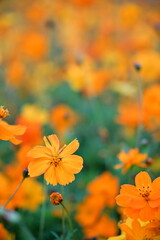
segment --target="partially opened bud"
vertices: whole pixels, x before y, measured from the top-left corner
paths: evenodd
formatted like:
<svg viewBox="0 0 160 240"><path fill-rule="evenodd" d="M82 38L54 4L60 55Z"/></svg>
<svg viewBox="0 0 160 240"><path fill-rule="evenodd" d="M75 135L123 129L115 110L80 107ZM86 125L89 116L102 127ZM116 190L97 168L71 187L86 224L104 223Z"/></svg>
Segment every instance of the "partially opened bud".
<svg viewBox="0 0 160 240"><path fill-rule="evenodd" d="M59 205L63 200L63 198L61 194L57 192L53 192L50 196L50 202L54 205Z"/></svg>

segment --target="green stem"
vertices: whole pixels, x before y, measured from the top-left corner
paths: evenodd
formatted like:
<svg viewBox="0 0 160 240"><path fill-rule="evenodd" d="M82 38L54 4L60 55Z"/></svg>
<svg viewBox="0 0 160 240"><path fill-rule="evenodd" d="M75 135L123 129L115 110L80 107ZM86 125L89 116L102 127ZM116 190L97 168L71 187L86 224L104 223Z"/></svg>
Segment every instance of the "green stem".
<svg viewBox="0 0 160 240"><path fill-rule="evenodd" d="M62 208L62 237L65 238L65 219L64 212L64 208ZM62 196L64 196L64 186L62 186Z"/></svg>
<svg viewBox="0 0 160 240"><path fill-rule="evenodd" d="M137 79L138 83L138 96L139 112L139 117L137 130L136 145L138 147L139 147L141 135L141 132L143 128L142 121L143 123L143 101L142 86L142 80L140 74L140 72Z"/></svg>
<svg viewBox="0 0 160 240"><path fill-rule="evenodd" d="M66 213L68 219L69 225L72 235L73 237L74 234L72 222L71 218L67 209L62 202L61 204L63 208Z"/></svg>
<svg viewBox="0 0 160 240"><path fill-rule="evenodd" d="M44 199L41 210L40 220L39 231L39 238L37 239L42 240L43 240L43 232L45 223L45 219L46 207L46 203L45 199ZM46 188L44 184L44 189L45 195L46 197Z"/></svg>
<svg viewBox="0 0 160 240"><path fill-rule="evenodd" d="M15 190L8 199L4 205L3 208L7 208L6 207L8 204L12 199L17 192L21 186L25 178L23 177L20 183Z"/></svg>

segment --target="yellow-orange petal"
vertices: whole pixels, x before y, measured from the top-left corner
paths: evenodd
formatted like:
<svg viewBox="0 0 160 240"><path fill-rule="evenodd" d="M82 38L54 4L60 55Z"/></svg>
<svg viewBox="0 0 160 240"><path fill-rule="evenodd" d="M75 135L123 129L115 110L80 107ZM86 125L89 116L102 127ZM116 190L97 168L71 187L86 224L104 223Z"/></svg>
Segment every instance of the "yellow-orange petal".
<svg viewBox="0 0 160 240"><path fill-rule="evenodd" d="M138 209L134 209L130 207L125 208L125 212L124 210L125 215L131 218L138 219L139 218L139 214L140 210Z"/></svg>
<svg viewBox="0 0 160 240"><path fill-rule="evenodd" d="M52 149L52 147L49 141L45 135L43 138L43 139L47 148Z"/></svg>
<svg viewBox="0 0 160 240"><path fill-rule="evenodd" d="M50 166L47 170L44 175L44 179L46 180L47 184L51 184L55 186L56 185L58 184L56 174L55 166L54 165L50 165Z"/></svg>
<svg viewBox="0 0 160 240"><path fill-rule="evenodd" d="M58 183L62 185L65 185L73 181L74 181L75 177L74 178L74 174L67 172L65 170L61 164L60 164L56 167L55 172L56 170L56 175Z"/></svg>
<svg viewBox="0 0 160 240"><path fill-rule="evenodd" d="M14 135L18 136L24 134L24 133L26 130L26 126L18 125L9 125L9 129Z"/></svg>
<svg viewBox="0 0 160 240"><path fill-rule="evenodd" d="M27 156L34 158L46 158L51 159L52 157L52 153L50 149L46 147L42 146L36 146L30 150L27 154Z"/></svg>
<svg viewBox="0 0 160 240"><path fill-rule="evenodd" d="M83 166L83 161L82 157L81 157L77 155L71 155L62 159L64 160L60 163L62 164L64 169L68 172L70 173L74 173L75 174L80 172Z"/></svg>
<svg viewBox="0 0 160 240"><path fill-rule="evenodd" d="M130 203L131 200L130 195L126 194L119 194L116 198L116 202L119 206L126 207L130 207L131 206Z"/></svg>
<svg viewBox="0 0 160 240"><path fill-rule="evenodd" d="M150 201L148 201L148 203L151 208L157 208L157 207L160 207L160 198L155 200L150 200ZM160 196L159 196L160 197Z"/></svg>
<svg viewBox="0 0 160 240"><path fill-rule="evenodd" d="M133 231L124 223L120 224L120 229L127 234L127 236L131 237L129 239L135 240L135 236ZM123 238L126 239L126 237Z"/></svg>
<svg viewBox="0 0 160 240"><path fill-rule="evenodd" d="M74 153L79 147L79 143L77 139L74 139L71 143L66 146L59 155L59 156L63 158L68 156Z"/></svg>
<svg viewBox="0 0 160 240"><path fill-rule="evenodd" d="M35 177L39 176L45 172L47 172L45 171L49 168L50 164L51 161L45 158L37 158L39 159L35 159L31 161L30 162L28 166L28 169L30 177Z"/></svg>
<svg viewBox="0 0 160 240"><path fill-rule="evenodd" d="M130 195L134 197L135 196L139 196L137 189L135 186L129 184L125 184L121 186L121 187L120 193L122 194L126 194Z"/></svg>
<svg viewBox="0 0 160 240"><path fill-rule="evenodd" d="M133 207L135 209L140 209L145 207L147 203L147 201L145 201L145 199L141 197L133 197L130 202L130 207Z"/></svg>
<svg viewBox="0 0 160 240"><path fill-rule="evenodd" d="M128 154L122 150L117 156L121 162L125 162L124 163L128 161Z"/></svg>
<svg viewBox="0 0 160 240"><path fill-rule="evenodd" d="M153 181L151 185L152 189L152 191L150 195L150 199L152 200L159 199L160 197L160 177L157 178Z"/></svg>
<svg viewBox="0 0 160 240"><path fill-rule="evenodd" d="M142 221L146 221L153 220L157 211L157 208L151 208L148 203L145 207L146 208L141 209L140 212L139 217Z"/></svg>
<svg viewBox="0 0 160 240"><path fill-rule="evenodd" d="M141 187L150 185L151 183L151 179L148 173L144 171L143 171L139 173L138 173L135 178L135 183L137 188L141 188Z"/></svg>
<svg viewBox="0 0 160 240"><path fill-rule="evenodd" d="M58 137L54 134L50 135L49 134L48 138L51 144L53 149L54 155L57 155L58 153L58 151L60 147L60 145Z"/></svg>
<svg viewBox="0 0 160 240"><path fill-rule="evenodd" d="M7 123L1 120L0 121L0 139L3 140L7 141L8 140L14 144L16 145L23 142L15 137L21 135L25 132L26 128L25 126L17 125L10 125Z"/></svg>
<svg viewBox="0 0 160 240"><path fill-rule="evenodd" d="M114 167L114 169L118 169L124 166L122 165L124 164L119 163L121 164L116 164Z"/></svg>

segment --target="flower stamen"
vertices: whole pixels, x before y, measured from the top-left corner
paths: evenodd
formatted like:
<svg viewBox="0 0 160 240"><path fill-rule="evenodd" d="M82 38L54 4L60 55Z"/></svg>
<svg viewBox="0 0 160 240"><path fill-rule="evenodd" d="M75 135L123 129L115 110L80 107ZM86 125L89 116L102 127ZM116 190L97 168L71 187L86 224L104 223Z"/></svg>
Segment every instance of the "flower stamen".
<svg viewBox="0 0 160 240"><path fill-rule="evenodd" d="M4 106L0 106L0 119L2 119L9 115L9 113L8 109L4 109Z"/></svg>
<svg viewBox="0 0 160 240"><path fill-rule="evenodd" d="M62 162L62 158L56 157L55 156L51 162L52 165L53 163L56 168L59 164L61 160Z"/></svg>
<svg viewBox="0 0 160 240"><path fill-rule="evenodd" d="M149 185L147 186L142 186L142 188L138 188L139 195L143 197L146 201L149 201L149 198L150 194L152 191Z"/></svg>

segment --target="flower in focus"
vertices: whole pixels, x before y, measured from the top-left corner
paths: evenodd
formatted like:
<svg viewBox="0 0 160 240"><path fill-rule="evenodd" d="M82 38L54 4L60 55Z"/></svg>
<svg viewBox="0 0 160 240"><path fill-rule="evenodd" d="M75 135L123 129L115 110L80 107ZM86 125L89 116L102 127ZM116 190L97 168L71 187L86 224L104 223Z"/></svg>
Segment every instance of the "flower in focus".
<svg viewBox="0 0 160 240"><path fill-rule="evenodd" d="M2 120L1 119L9 115L9 113L7 109L5 110L2 105L0 108L0 139L2 140L9 141L16 145L21 143L21 140L17 139L17 135L18 136L23 135L26 129L26 127L25 126L17 125L10 125L4 121Z"/></svg>
<svg viewBox="0 0 160 240"><path fill-rule="evenodd" d="M120 224L120 227L122 231L126 233L126 239L133 240L143 240L147 239L152 240L156 240L156 238L154 237L159 236L153 232L155 231L149 231L148 229L149 223L143 223L142 221L142 223L137 220L133 220L131 224L131 226L127 226L129 225L126 223L124 223Z"/></svg>
<svg viewBox="0 0 160 240"><path fill-rule="evenodd" d="M50 202L54 205L59 205L63 200L63 198L61 194L57 192L52 192L54 193L50 194Z"/></svg>
<svg viewBox="0 0 160 240"><path fill-rule="evenodd" d="M72 141L69 145L64 145L61 149L58 137L54 134L43 138L46 146L36 146L28 152L28 156L34 158L30 162L28 166L29 174L32 177L36 177L44 173L44 177L48 185L49 184L56 185L58 184L65 185L71 182L75 179L74 174L76 174L80 172L83 166L83 159L79 156L75 155L71 155L79 148L79 143L76 139Z"/></svg>
<svg viewBox="0 0 160 240"><path fill-rule="evenodd" d="M157 178L152 182L150 177L148 173L143 171L143 172L138 173L135 178L135 186L129 184L125 184L121 186L120 194L116 197L116 201L118 205L124 207L125 209L125 214L129 217L133 218L134 219L138 219L138 218L143 221L147 221L152 220L154 219L157 212L160 207L160 177Z"/></svg>
<svg viewBox="0 0 160 240"><path fill-rule="evenodd" d="M125 173L128 169L134 165L144 168L148 166L142 162L147 159L147 155L145 154L141 154L137 148L134 149L130 149L128 153L127 153L122 150L118 155L118 157L121 162L120 164L115 165L115 169L118 169L122 167L123 168L122 172Z"/></svg>

